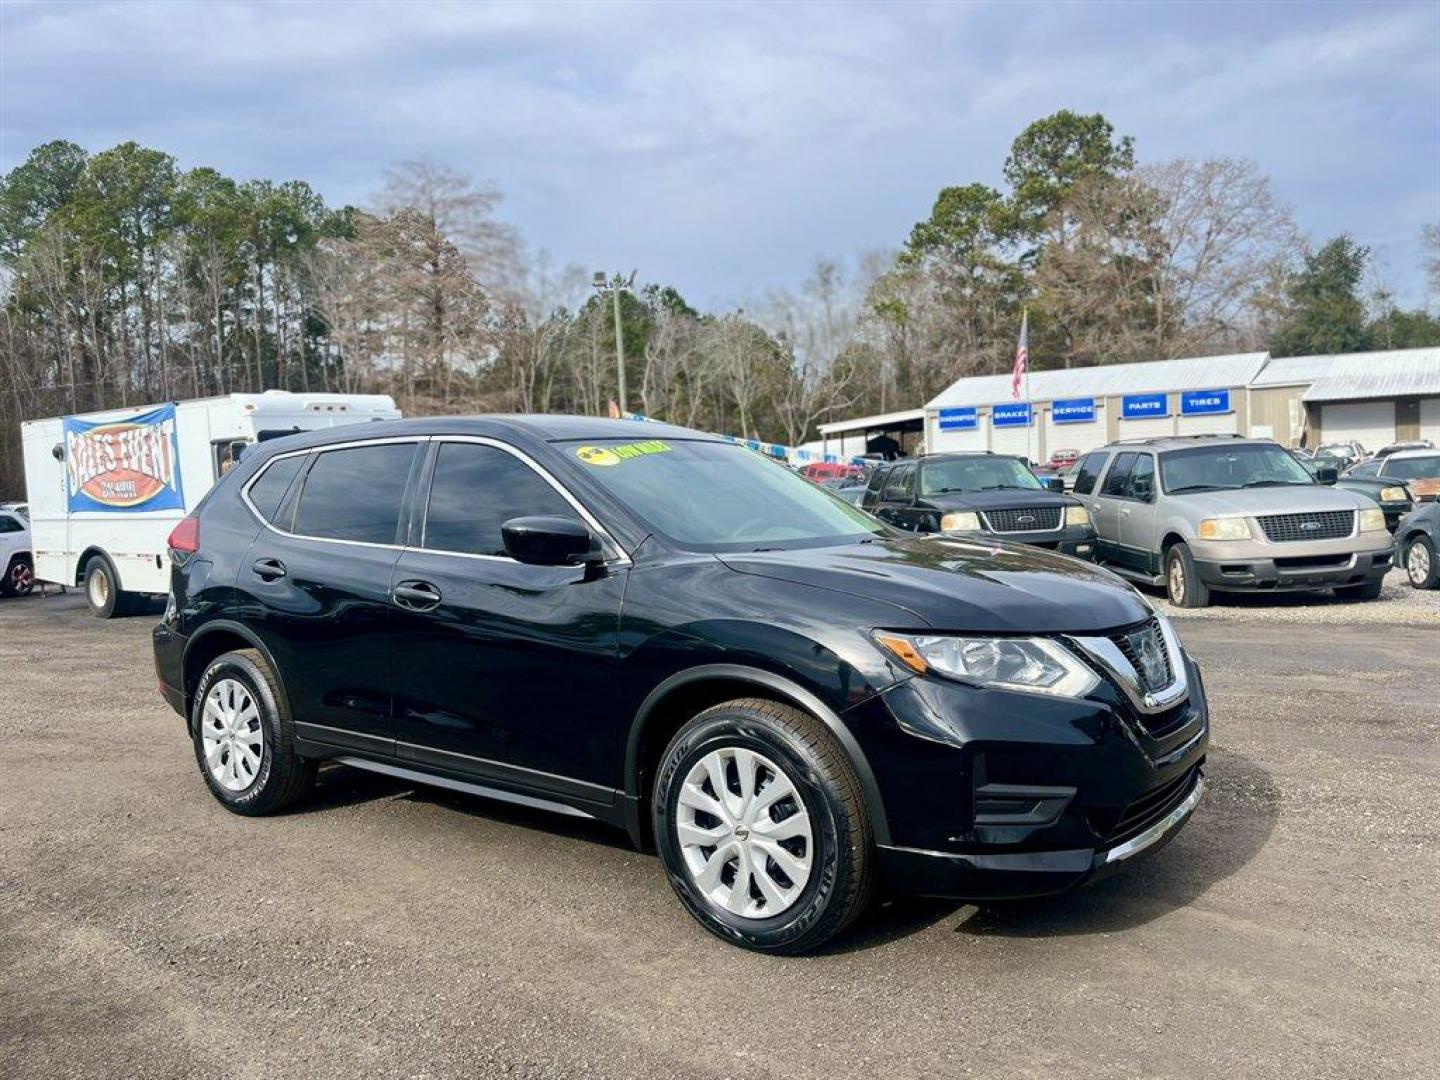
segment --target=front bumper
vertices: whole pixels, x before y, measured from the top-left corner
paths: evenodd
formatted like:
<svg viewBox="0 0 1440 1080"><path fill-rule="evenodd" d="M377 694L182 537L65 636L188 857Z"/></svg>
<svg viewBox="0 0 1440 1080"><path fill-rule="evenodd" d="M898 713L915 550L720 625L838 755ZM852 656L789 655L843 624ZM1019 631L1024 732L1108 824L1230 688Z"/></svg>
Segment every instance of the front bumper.
<svg viewBox="0 0 1440 1080"><path fill-rule="evenodd" d="M1196 559L1196 569L1201 580L1210 588L1223 591L1303 591L1362 584L1373 578L1382 577L1392 567L1392 549L1388 547L1376 551L1307 556L1281 556L1218 560Z"/></svg>
<svg viewBox="0 0 1440 1080"><path fill-rule="evenodd" d="M1144 714L1109 680L1087 700L1050 699L922 678L907 680L846 715L865 735L863 743L881 791L890 837L879 849L882 885L889 893L975 900L1047 895L1105 875L1168 842L1185 824L1202 798L1204 761L1209 739L1208 705L1198 670L1185 658L1189 697L1163 711Z"/></svg>
<svg viewBox="0 0 1440 1080"><path fill-rule="evenodd" d="M985 531L981 533L968 535L977 535L1054 551L1090 561L1096 560L1096 534L1091 526L1078 525L1032 532L999 532Z"/></svg>

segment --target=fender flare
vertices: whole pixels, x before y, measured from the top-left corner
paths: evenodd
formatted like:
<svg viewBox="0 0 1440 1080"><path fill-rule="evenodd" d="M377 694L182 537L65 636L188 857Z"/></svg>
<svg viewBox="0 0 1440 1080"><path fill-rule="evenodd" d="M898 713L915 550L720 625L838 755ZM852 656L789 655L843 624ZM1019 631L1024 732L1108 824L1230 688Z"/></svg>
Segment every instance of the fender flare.
<svg viewBox="0 0 1440 1080"><path fill-rule="evenodd" d="M275 675L283 707L287 715L293 717L280 667L265 642L251 629L240 623L225 619L217 619L204 625L188 638L182 657L182 674L188 668L190 658L198 643L218 632L228 632L246 641L260 653ZM185 695L187 726L190 721L191 695L193 687L187 685L182 688Z"/></svg>
<svg viewBox="0 0 1440 1080"><path fill-rule="evenodd" d="M652 713L670 693L688 684L709 679L719 679L749 683L778 695L820 720L840 743L855 770L861 786L877 845L888 845L890 841L888 821L878 783L866 756L855 737L838 715L816 695L788 678L766 670L737 664L708 664L683 670L665 679L645 697L631 725L626 748L624 783L627 800L634 804L646 797L640 790L640 751L643 732Z"/></svg>

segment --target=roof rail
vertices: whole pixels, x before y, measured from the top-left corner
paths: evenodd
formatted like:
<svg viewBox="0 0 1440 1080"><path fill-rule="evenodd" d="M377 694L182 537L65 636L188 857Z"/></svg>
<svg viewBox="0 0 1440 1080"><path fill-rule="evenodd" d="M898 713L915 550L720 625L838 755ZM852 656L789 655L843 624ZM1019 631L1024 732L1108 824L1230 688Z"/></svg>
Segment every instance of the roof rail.
<svg viewBox="0 0 1440 1080"><path fill-rule="evenodd" d="M1189 440L1220 439L1226 438L1237 439L1249 439L1258 437L1244 435L1237 433L1208 433L1136 437L1112 440L1108 445L1152 445L1156 443Z"/></svg>

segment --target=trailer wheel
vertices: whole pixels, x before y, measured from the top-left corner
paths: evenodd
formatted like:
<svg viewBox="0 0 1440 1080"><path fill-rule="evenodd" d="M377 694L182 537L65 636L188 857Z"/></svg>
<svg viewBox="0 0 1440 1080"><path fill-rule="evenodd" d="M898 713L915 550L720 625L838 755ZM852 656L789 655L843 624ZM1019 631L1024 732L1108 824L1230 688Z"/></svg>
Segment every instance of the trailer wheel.
<svg viewBox="0 0 1440 1080"><path fill-rule="evenodd" d="M97 618L109 619L126 613L125 597L120 588L119 578L109 558L102 554L93 555L86 563L84 574L84 587L87 604L92 614Z"/></svg>

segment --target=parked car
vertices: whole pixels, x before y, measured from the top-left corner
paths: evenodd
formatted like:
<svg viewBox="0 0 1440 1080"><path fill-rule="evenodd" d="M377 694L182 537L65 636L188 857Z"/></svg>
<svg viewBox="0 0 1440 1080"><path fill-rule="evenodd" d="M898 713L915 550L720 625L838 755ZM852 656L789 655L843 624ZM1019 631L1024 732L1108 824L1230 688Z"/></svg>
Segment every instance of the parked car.
<svg viewBox="0 0 1440 1080"><path fill-rule="evenodd" d="M1440 588L1440 532L1440 502L1429 502L1418 507L1401 521L1395 536L1395 561L1404 570L1410 585L1420 589Z"/></svg>
<svg viewBox="0 0 1440 1080"><path fill-rule="evenodd" d="M824 486L837 496L854 506L859 506L866 489L866 480L862 477L853 477L846 479L828 482Z"/></svg>
<svg viewBox="0 0 1440 1080"><path fill-rule="evenodd" d="M838 462L812 462L801 466L798 471L805 478L818 483L834 480L864 477L864 469L856 465Z"/></svg>
<svg viewBox="0 0 1440 1080"><path fill-rule="evenodd" d="M1410 491L1403 483L1392 480L1384 480L1375 475L1380 465L1378 460L1348 470L1342 475L1337 471L1344 461L1327 455L1318 455L1308 459L1301 459L1300 463L1317 482L1364 495L1374 501L1385 514L1386 527L1393 534L1401 518L1413 508L1414 500ZM1367 468L1371 463L1375 466L1374 470Z"/></svg>
<svg viewBox="0 0 1440 1080"><path fill-rule="evenodd" d="M886 466L871 476L860 506L899 528L921 533L986 534L1083 558L1094 558L1095 536L1088 512L1079 501L1055 489L1059 478L1049 485L1034 475L1021 458L987 452L932 455Z"/></svg>
<svg viewBox="0 0 1440 1080"><path fill-rule="evenodd" d="M1062 471L1075 463L1080 457L1079 451L1074 449L1058 449L1051 453L1047 463L1048 468L1057 472Z"/></svg>
<svg viewBox="0 0 1440 1080"><path fill-rule="evenodd" d="M0 566L4 566L4 576L0 580L0 594L7 597L27 594L32 591L34 582L33 559L33 548L27 519L17 512L0 511Z"/></svg>
<svg viewBox="0 0 1440 1080"><path fill-rule="evenodd" d="M1428 439L1401 441L1386 445L1376 451L1374 457L1382 459L1401 452L1414 451L1435 450L1435 444Z"/></svg>
<svg viewBox="0 0 1440 1080"><path fill-rule="evenodd" d="M1440 497L1440 450L1403 450L1383 458L1376 458L1353 467L1342 476L1342 480L1368 479L1405 486L1416 501L1425 501Z"/></svg>
<svg viewBox="0 0 1440 1080"><path fill-rule="evenodd" d="M1339 458L1347 463L1347 467L1365 460L1370 456L1365 447L1357 441L1346 441L1323 443L1315 450L1316 456L1326 455Z"/></svg>
<svg viewBox="0 0 1440 1080"><path fill-rule="evenodd" d="M736 945L783 954L813 949L851 923L876 891L970 897L1044 894L1076 885L1168 840L1200 801L1209 727L1204 686L1172 626L1124 581L1083 562L1017 546L901 533L737 445L673 426L578 417L531 416L394 421L378 431L309 433L254 449L171 533L172 592L153 641L162 695L185 718L201 776L217 801L239 815L273 814L302 796L322 759L623 827L637 846L654 846L681 902L705 928Z"/></svg>
<svg viewBox="0 0 1440 1080"><path fill-rule="evenodd" d="M16 514L28 520L29 516L29 506L28 502L12 502L0 503L0 511L2 511Z"/></svg>
<svg viewBox="0 0 1440 1080"><path fill-rule="evenodd" d="M1074 492L1086 502L1096 525L1100 561L1130 579L1166 588L1171 602L1187 609L1208 605L1211 591L1335 590L1337 597L1378 599L1382 578L1391 566L1391 541L1382 510L1364 495L1319 485L1288 452L1273 441L1221 436L1143 439L1116 443L1085 456Z"/></svg>

